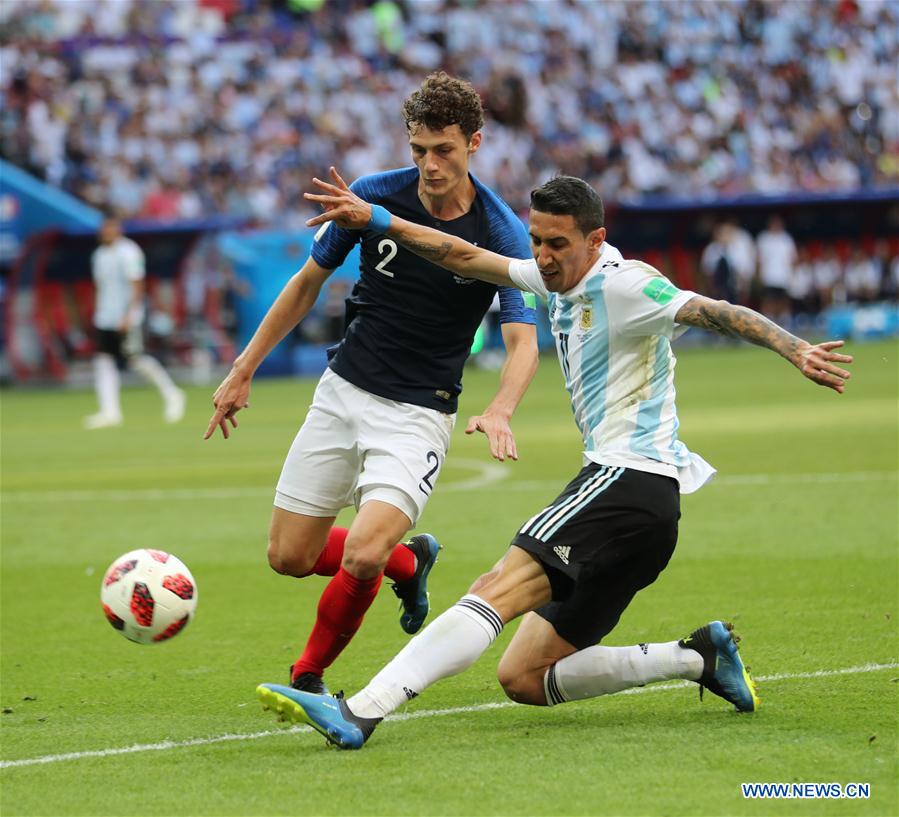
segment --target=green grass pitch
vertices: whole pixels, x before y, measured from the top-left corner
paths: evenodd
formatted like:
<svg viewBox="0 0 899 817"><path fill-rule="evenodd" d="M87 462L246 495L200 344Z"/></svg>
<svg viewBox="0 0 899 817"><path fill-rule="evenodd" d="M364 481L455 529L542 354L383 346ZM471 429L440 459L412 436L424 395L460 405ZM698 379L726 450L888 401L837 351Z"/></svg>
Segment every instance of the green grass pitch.
<svg viewBox="0 0 899 817"><path fill-rule="evenodd" d="M506 701L493 673L514 625L471 671L430 688L357 753L328 749L318 734L277 724L253 697L259 681L282 682L311 625L324 578L295 580L275 575L264 560L272 492L284 455L311 397L312 381L259 381L232 440L200 440L211 410L211 387L190 389L187 420L175 428L164 426L157 394L137 387L124 393L125 427L85 433L79 423L95 406L90 392L7 390L2 396L2 651L0 810L5 815L897 815L897 694L899 690L897 595L897 343L852 344L856 359L849 391L841 396L813 385L769 352L748 347L682 351L678 366L681 437L720 470L715 482L684 500L679 549L658 582L638 596L606 643L614 645L678 638L711 618L731 618L743 636L742 653L760 681L761 711L741 716L712 694L700 703L695 685L656 688L552 708L515 707ZM463 435L464 419L487 404L496 375L469 369L456 433L445 471L419 529L433 531L446 546L430 582L433 610L444 610L501 554L520 523L550 500L580 466L580 445L555 361L547 357L514 422L521 461L491 464L484 440ZM181 636L148 648L124 641L104 620L99 605L99 578L116 555L143 546L170 550L187 562L200 584L199 616ZM326 676L331 689L358 690L404 643L392 592L383 589L357 638ZM870 783L868 800L744 800L743 782Z"/></svg>

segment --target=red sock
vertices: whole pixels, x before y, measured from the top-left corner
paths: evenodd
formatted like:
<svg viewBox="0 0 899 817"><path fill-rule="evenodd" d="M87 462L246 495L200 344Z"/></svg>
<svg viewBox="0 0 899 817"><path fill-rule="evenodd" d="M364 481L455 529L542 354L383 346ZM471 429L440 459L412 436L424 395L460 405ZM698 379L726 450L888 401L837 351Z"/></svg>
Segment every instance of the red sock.
<svg viewBox="0 0 899 817"><path fill-rule="evenodd" d="M349 532L347 528L334 526L329 532L325 547L308 575L335 576L339 570L343 556L345 541ZM402 582L412 578L416 568L415 556L410 549L401 544L397 544L393 550L384 571L385 575L395 582Z"/></svg>
<svg viewBox="0 0 899 817"><path fill-rule="evenodd" d="M319 556L317 561L308 575L335 576L340 568L344 550L344 546L349 530L346 528L334 526L329 532L325 547Z"/></svg>
<svg viewBox="0 0 899 817"><path fill-rule="evenodd" d="M292 669L292 680L304 672L311 672L320 676L336 659L358 630L366 612L374 600L382 579L381 574L371 579L358 579L341 567L322 593L318 606L316 621L303 653Z"/></svg>
<svg viewBox="0 0 899 817"><path fill-rule="evenodd" d="M416 568L416 558L413 552L409 548L402 544L397 544L394 548L384 570L385 575L394 582L402 582L411 579L414 575Z"/></svg>

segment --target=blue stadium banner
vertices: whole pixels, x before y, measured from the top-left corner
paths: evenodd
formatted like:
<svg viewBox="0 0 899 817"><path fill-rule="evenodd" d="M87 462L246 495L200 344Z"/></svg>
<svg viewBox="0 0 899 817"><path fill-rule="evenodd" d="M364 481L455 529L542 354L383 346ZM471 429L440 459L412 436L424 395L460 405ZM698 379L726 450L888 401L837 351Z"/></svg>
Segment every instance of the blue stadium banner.
<svg viewBox="0 0 899 817"><path fill-rule="evenodd" d="M232 265L236 276L249 285L249 293L237 301L237 347L243 348L286 283L306 263L313 241L314 232L257 231L247 232L232 231L221 234L218 240L219 249ZM296 367L292 347L296 341L288 337L269 354L260 368L260 373L274 375L291 373ZM347 257L343 265L332 274L330 281L342 278L353 282L359 275L359 245Z"/></svg>
<svg viewBox="0 0 899 817"><path fill-rule="evenodd" d="M10 265L18 255L24 241L33 234L45 229L78 230L96 231L102 220L101 212L59 189L45 183L8 162L0 160L0 265Z"/></svg>

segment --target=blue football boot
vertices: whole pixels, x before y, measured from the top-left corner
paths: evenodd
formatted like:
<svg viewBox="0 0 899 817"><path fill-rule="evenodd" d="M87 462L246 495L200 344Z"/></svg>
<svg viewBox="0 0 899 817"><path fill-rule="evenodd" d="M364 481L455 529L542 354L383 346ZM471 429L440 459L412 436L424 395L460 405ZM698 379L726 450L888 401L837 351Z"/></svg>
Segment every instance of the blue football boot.
<svg viewBox="0 0 899 817"><path fill-rule="evenodd" d="M359 718L349 710L342 693L335 696L305 692L286 686L275 684L260 684L255 691L265 710L273 710L280 720L308 724L318 731L331 743L342 749L360 749L380 722L380 718Z"/></svg>
<svg viewBox="0 0 899 817"><path fill-rule="evenodd" d="M697 682L700 686L700 699L704 688L733 704L739 712L754 712L760 704L755 685L739 654L732 624L719 621L712 621L678 642L680 647L694 650L702 656L704 663L704 670Z"/></svg>
<svg viewBox="0 0 899 817"><path fill-rule="evenodd" d="M290 685L293 689L308 692L315 694L329 694L329 690L325 684L322 677L311 672L303 672L291 680Z"/></svg>
<svg viewBox="0 0 899 817"><path fill-rule="evenodd" d="M406 581L394 583L391 587L401 602L400 625L407 634L415 634L422 626L429 612L429 595L427 589L427 581L428 575L437 560L441 546L431 534L420 534L402 544L415 554L417 562L415 573L412 578Z"/></svg>

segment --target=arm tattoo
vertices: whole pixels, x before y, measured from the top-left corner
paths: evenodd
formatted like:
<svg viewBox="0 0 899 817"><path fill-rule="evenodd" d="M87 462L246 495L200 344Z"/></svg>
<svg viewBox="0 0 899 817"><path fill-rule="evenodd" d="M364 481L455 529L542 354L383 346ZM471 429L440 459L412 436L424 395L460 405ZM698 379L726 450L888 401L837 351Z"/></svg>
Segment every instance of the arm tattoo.
<svg viewBox="0 0 899 817"><path fill-rule="evenodd" d="M734 305L724 301L716 301L698 295L689 301L677 312L676 321L682 324L706 329L722 335L739 338L776 351L790 361L803 341L783 329L762 315L746 307Z"/></svg>
<svg viewBox="0 0 899 817"><path fill-rule="evenodd" d="M397 241L402 245L414 253L421 257L439 264L449 255L452 250L452 243L445 241L438 244L409 238L397 237Z"/></svg>

